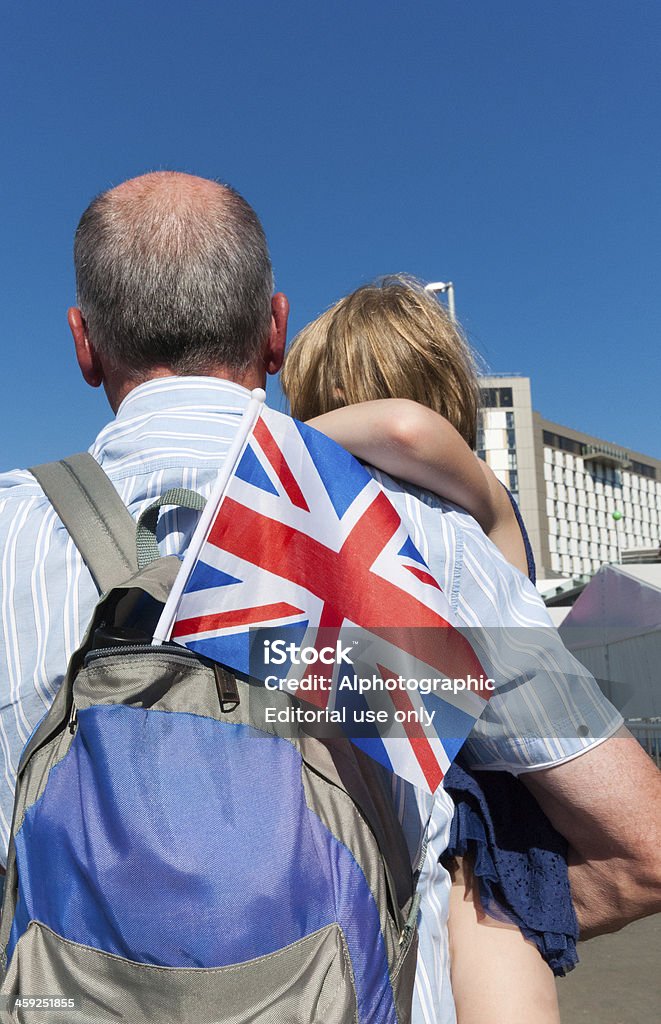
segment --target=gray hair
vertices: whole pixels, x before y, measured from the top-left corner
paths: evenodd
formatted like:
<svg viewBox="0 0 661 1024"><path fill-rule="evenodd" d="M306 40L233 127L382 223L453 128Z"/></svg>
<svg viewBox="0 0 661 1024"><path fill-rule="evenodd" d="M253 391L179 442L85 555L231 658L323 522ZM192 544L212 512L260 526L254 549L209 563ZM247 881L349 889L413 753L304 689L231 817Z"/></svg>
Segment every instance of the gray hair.
<svg viewBox="0 0 661 1024"><path fill-rule="evenodd" d="M74 249L78 302L94 347L113 365L138 378L155 366L164 366L182 375L203 373L220 366L241 374L259 358L270 328L273 277L265 235L256 213L232 187L162 171L128 182L95 198L84 213L76 231Z"/></svg>

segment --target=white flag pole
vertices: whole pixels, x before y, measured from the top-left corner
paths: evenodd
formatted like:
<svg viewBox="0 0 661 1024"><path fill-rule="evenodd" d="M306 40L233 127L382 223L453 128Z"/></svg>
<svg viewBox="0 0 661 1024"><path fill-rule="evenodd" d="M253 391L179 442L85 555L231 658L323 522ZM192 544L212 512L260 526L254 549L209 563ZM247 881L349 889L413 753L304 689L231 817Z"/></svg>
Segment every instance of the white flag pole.
<svg viewBox="0 0 661 1024"><path fill-rule="evenodd" d="M206 540L230 479L247 444L257 421L263 409L266 395L262 388L252 390L249 404L244 412L237 432L194 532L180 568L155 630L152 645L158 645L168 640L173 627L178 605L184 589L194 565Z"/></svg>

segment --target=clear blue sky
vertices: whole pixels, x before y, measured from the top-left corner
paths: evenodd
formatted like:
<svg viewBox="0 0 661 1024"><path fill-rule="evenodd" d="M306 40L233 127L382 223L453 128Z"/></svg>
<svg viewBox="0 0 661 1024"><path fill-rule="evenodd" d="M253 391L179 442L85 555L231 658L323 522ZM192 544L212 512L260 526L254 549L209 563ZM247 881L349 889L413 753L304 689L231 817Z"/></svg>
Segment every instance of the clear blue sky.
<svg viewBox="0 0 661 1024"><path fill-rule="evenodd" d="M661 316L661 105L659 83L661 7L657 0L507 0L423 0L405 5L391 0L172 2L168 0L60 0L52 4L27 0L4 7L1 81L3 137L1 181L2 469L57 457L87 446L110 415L102 393L87 388L78 377L64 313L74 297L70 241L83 208L97 191L151 168L181 169L231 182L254 204L267 229L279 288L291 296L292 333L342 294L377 274L404 270L426 279L454 279L460 317L491 370L515 370L532 377L534 404L545 416L660 457Z"/></svg>

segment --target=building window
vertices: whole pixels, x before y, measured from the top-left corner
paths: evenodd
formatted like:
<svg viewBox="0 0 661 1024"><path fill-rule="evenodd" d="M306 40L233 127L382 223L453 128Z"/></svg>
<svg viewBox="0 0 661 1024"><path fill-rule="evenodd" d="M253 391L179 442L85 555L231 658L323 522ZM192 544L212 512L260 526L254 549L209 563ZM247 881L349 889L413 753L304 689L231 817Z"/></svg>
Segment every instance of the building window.
<svg viewBox="0 0 661 1024"><path fill-rule="evenodd" d="M513 397L512 388L485 388L481 390L481 401L483 406L489 408L511 408L513 405Z"/></svg>
<svg viewBox="0 0 661 1024"><path fill-rule="evenodd" d="M573 453L573 454L582 455L582 447L581 443L550 431L543 431L543 443L552 447Z"/></svg>
<svg viewBox="0 0 661 1024"><path fill-rule="evenodd" d="M656 479L656 468L633 460L631 462L631 470L638 475L652 479Z"/></svg>

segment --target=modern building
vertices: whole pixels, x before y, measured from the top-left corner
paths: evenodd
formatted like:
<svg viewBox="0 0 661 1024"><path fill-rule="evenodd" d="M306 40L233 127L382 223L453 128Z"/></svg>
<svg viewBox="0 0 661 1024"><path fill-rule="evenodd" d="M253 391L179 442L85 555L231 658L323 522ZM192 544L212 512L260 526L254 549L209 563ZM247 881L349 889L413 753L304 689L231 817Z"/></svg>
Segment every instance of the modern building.
<svg viewBox="0 0 661 1024"><path fill-rule="evenodd" d="M661 545L661 461L545 419L532 408L530 379L522 376L497 374L481 379L483 406L478 433L478 453L515 495L528 530L540 578L591 575L604 564L635 560L637 549L647 561Z"/></svg>

